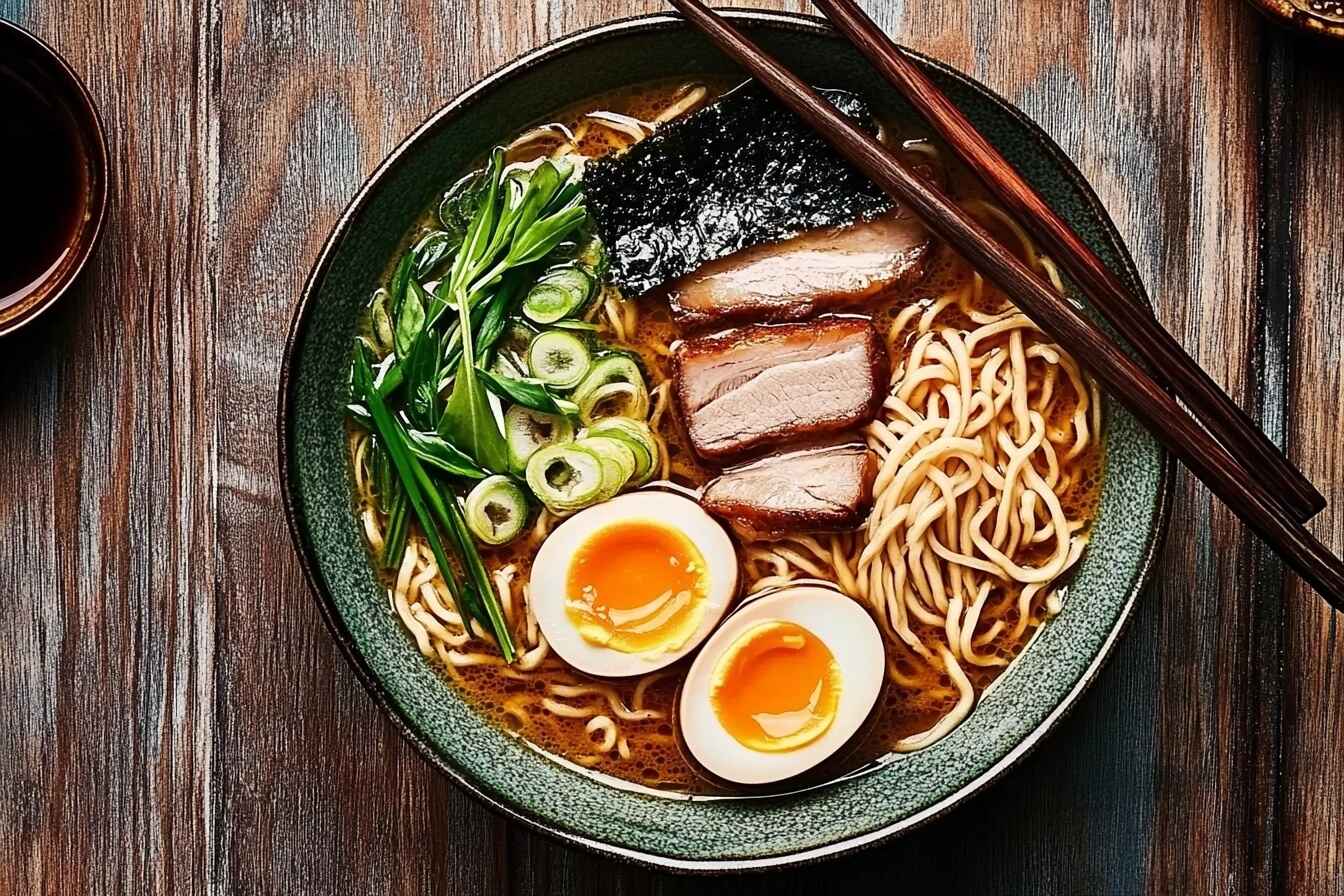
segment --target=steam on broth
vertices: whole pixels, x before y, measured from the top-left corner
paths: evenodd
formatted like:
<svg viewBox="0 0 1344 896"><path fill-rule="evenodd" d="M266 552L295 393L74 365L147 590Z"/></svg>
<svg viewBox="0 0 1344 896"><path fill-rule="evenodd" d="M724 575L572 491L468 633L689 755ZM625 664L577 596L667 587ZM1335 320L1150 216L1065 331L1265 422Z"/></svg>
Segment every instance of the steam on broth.
<svg viewBox="0 0 1344 896"><path fill-rule="evenodd" d="M731 724L715 726L713 738L757 724L781 745L828 742L820 761L781 772L781 779L824 767L843 772L890 753L923 749L951 731L1043 623L1063 607L1063 582L1086 546L1100 484L1102 408L1097 390L1080 366L950 250L928 239L917 259L880 290L857 289L833 308L808 308L804 334L857 315L876 332L885 360L873 412L828 439L855 446L868 466L846 484L862 487L864 501L841 531L765 531L745 518L712 520L693 499L734 461L708 463L688 436L686 391L675 360L707 332L674 317L676 290L624 296L600 266L561 251L559 269L544 261L526 276L513 301L546 318L580 274L593 276L593 295L553 327L555 350L520 370L537 339L498 335L496 354L515 363L481 375L505 414L509 452L503 474L428 437L407 447L453 502L463 496L472 531L518 535L499 547L475 538L489 592L469 625L454 597L473 582L470 564L452 558L450 583L408 499L388 500L403 487L384 438L364 407L352 418L349 440L360 519L387 586L389 605L424 655L490 720L549 753L615 778L663 790L700 794L760 779L704 774L683 750L675 697L693 665L707 695L704 709L680 707L712 721L718 703L732 706ZM508 142L504 160L526 177L548 159L580 183L584 161L623 152L723 94L728 83L652 83L595 98ZM725 615L783 589L783 617L740 642L801 651L796 658L774 655L762 668L809 668L835 656L834 689L768 688L755 712L750 695L729 689L716 704L712 658L694 655ZM880 137L944 182L955 199L1063 291L1056 268L938 147L894 121L881 121ZM839 705L872 670L846 668L846 643L822 643L797 623L828 597L857 603L881 633L884 684L871 711ZM536 581L588 626L570 649L628 651L598 679L562 659L545 633L553 608L537 609ZM703 553L699 573L680 566L635 601L583 603L584 581L610 586L631 562L686 564ZM398 345L389 291L379 291L365 329L378 376L412 363L414 346ZM435 414L452 415L464 402L461 369L422 399ZM459 314L433 297L452 277L449 245L424 289L426 316ZM759 303L749 318L708 326L741 341L750 326L784 327ZM574 577L571 557L599 558L603 551L628 551L627 562ZM444 226L436 208L413 229L409 249L419 252ZM685 492L659 509L653 530L640 501L668 486ZM568 364L592 371L596 363L615 371L590 388L569 381ZM615 497L586 487L627 463ZM557 404L562 414L510 406L523 382L531 404ZM811 439L776 438L779 451L811 452ZM466 479L451 473L458 462L494 475ZM798 724L776 704L784 698L802 702ZM725 742L750 764L753 739ZM565 557L539 550L559 529ZM734 529L727 560L712 529ZM455 543L450 519L439 534L441 556ZM773 453L756 450L747 462L778 463ZM512 641L513 662L501 655L500 631ZM391 291L403 273L395 261L386 278ZM795 587L813 580L831 584L817 593ZM535 287L541 267L557 289ZM582 524L601 510L604 529ZM835 369L835 358L825 357L812 370ZM770 246L745 249L759 260ZM836 468L829 454L817 475Z"/></svg>

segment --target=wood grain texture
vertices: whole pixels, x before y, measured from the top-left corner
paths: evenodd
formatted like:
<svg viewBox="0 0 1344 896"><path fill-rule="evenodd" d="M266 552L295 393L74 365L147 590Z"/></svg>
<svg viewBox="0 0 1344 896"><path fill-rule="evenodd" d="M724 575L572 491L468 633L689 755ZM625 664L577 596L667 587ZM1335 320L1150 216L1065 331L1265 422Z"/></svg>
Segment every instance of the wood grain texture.
<svg viewBox="0 0 1344 896"><path fill-rule="evenodd" d="M1241 893L1341 890L1344 717L1333 694L1344 657L1335 616L1291 580L1201 488L1182 477L1161 571L1094 690L1030 758L974 801L904 839L833 863L783 874L714 881L656 875L567 849L495 817L430 770L382 718L329 640L288 543L274 467L274 405L281 348L292 305L323 236L353 190L404 134L448 98L506 60L554 37L616 17L661 9L655 0L385 0L259 4L236 0L36 5L0 0L0 16L21 21L55 44L88 79L111 129L115 194L108 234L92 272L52 316L0 345L0 471L23 471L0 496L0 581L10 599L0 630L0 893L445 893L590 894L882 892L924 884L949 893ZM1281 438L1331 501L1344 504L1341 229L1335 204L1344 170L1344 80L1332 50L1278 34L1238 2L1177 6L1116 1L950 0L934 4L864 2L887 32L980 78L1042 123L1094 184L1132 249L1163 321L1204 366ZM1315 531L1344 550L1344 511L1337 509ZM802 11L803 0L742 4Z"/></svg>
<svg viewBox="0 0 1344 896"><path fill-rule="evenodd" d="M1344 234L1337 201L1344 184L1344 74L1339 46L1285 41L1284 56L1291 59L1290 97L1285 108L1287 170L1292 172L1294 202L1285 223L1291 242L1289 274L1298 300L1298 321L1294 343L1295 395L1291 446L1299 466L1323 485L1333 506L1315 521L1315 531L1338 552L1344 550L1344 353L1340 348L1344 337ZM1319 893L1344 891L1344 818L1339 811L1342 773L1339 750L1344 749L1344 713L1337 695L1344 663L1344 648L1338 615L1323 611L1305 588L1295 581L1290 584L1286 631L1286 695L1284 713L1282 880L1284 893Z"/></svg>
<svg viewBox="0 0 1344 896"><path fill-rule="evenodd" d="M211 833L208 811L214 739L211 691L216 642L210 564L215 551L214 464L215 396L210 309L208 206L201 135L212 112L201 68L206 47L192 36L192 4L164 2L152 16L127 16L81 6L79 27L71 27L70 10L32 7L23 19L55 44L87 78L108 123L114 187L102 251L82 285L49 318L5 341L0 357L0 464L10 485L0 503L0 576L8 599L0 630L5 659L0 689L0 893L203 893ZM158 86L173 83L175 103L163 102Z"/></svg>

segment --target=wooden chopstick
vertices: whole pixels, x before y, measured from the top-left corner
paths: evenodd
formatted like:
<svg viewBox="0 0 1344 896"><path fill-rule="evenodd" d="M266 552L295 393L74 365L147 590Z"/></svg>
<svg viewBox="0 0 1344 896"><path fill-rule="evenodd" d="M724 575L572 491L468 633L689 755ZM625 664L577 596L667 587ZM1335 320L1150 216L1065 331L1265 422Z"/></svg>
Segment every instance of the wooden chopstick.
<svg viewBox="0 0 1344 896"><path fill-rule="evenodd" d="M887 148L858 128L817 93L698 0L668 0L689 21L811 126L848 160L894 198L910 207L934 233L957 249L967 261L1004 291L1034 322L1074 356L1084 360L1096 378L1260 536L1334 608L1344 610L1344 565L1277 502L1269 499L1238 463L1227 463L1231 455L1156 382L1139 365L1008 250L998 244L977 222L910 170Z"/></svg>
<svg viewBox="0 0 1344 896"><path fill-rule="evenodd" d="M1254 474L1262 479L1271 498L1282 502L1290 513L1305 522L1326 506L1325 498L1179 344L1142 301L1138 300L1069 226L978 131L919 67L906 56L853 0L811 0L835 26L943 137L949 146L1076 281L1093 306L1111 323L1155 373L1160 375L1198 421Z"/></svg>

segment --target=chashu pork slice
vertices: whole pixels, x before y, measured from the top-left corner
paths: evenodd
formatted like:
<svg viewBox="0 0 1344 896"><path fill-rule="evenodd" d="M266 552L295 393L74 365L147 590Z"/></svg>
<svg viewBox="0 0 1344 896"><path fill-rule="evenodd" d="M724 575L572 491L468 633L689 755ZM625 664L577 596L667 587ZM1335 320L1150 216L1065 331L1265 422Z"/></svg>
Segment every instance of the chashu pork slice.
<svg viewBox="0 0 1344 896"><path fill-rule="evenodd" d="M868 318L835 316L802 323L747 326L678 343L673 354L674 389L683 424L693 449L701 458L714 463L733 462L767 449L784 447L804 439L843 431L871 421L878 411L887 382L888 367L885 348Z"/></svg>
<svg viewBox="0 0 1344 896"><path fill-rule="evenodd" d="M913 282L922 275L931 239L926 227L906 209L844 227L810 231L780 242L752 247L708 263L674 282L667 292L671 311L678 324L692 328L738 320L771 321L796 320L860 303L886 291Z"/></svg>
<svg viewBox="0 0 1344 896"><path fill-rule="evenodd" d="M729 469L706 486L700 502L707 512L726 520L747 538L771 538L787 534L848 531L861 526L871 508L877 460L862 439L847 440L790 450Z"/></svg>

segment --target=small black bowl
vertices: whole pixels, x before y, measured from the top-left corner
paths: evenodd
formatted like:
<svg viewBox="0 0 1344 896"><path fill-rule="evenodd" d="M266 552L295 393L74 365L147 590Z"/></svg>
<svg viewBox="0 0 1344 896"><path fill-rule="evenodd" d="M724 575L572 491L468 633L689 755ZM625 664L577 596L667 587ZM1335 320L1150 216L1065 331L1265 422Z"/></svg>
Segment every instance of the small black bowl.
<svg viewBox="0 0 1344 896"><path fill-rule="evenodd" d="M29 279L23 276L0 295L0 337L32 321L61 297L84 269L100 237L108 204L108 152L103 124L87 88L66 61L46 43L11 22L0 20L0 80L8 93L30 99L34 108L40 106L47 126L54 145L70 153L69 168L78 183L61 185L69 191L67 224L43 240L40 265ZM18 180L35 174L26 170L0 171L0 177ZM33 209L6 209L5 215L33 215Z"/></svg>

